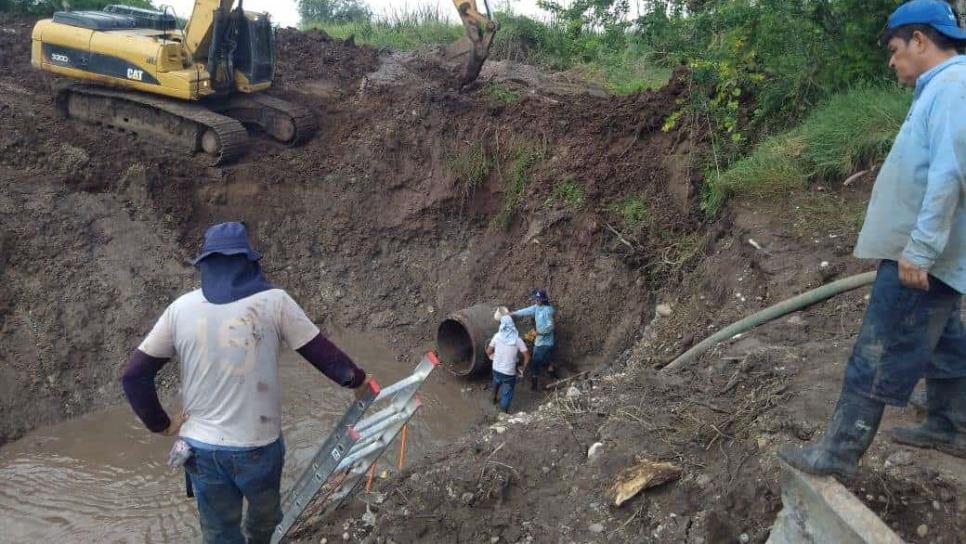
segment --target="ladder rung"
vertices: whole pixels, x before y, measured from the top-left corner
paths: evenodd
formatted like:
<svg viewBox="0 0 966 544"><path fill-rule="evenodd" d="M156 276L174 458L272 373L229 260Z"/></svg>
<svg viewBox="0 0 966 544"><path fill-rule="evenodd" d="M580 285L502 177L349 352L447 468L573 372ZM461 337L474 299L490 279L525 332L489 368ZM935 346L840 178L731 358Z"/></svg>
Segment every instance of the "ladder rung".
<svg viewBox="0 0 966 544"><path fill-rule="evenodd" d="M375 402L379 402L379 401L394 395L406 387L419 383L425 380L425 376L419 373L415 373L402 380L382 389Z"/></svg>

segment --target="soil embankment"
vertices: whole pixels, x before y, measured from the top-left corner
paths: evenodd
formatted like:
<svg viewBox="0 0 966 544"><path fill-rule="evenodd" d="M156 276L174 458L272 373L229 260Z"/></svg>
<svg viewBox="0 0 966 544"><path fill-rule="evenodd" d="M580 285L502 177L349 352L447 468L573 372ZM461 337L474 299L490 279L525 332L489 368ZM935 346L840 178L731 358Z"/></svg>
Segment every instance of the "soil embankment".
<svg viewBox="0 0 966 544"><path fill-rule="evenodd" d="M195 284L194 273L187 263L208 223L231 219L248 222L271 280L291 292L321 325L380 333L403 354L416 345L431 347L436 323L446 312L489 300L520 306L531 287L546 287L560 311L560 359L565 367L584 367L622 349L649 317L653 276L642 268L658 254L659 237L643 237L627 246L608 229L618 204L631 195L648 202L647 214L671 236L698 227L686 212L691 183L685 174L670 175L661 160L679 142L657 129L682 87L678 82L661 91L616 100L557 90L548 78L541 88L519 87L518 100L508 103L481 89L468 94L454 93L449 71L427 55L388 55L335 41L318 32L280 31L276 93L318 111L321 129L314 139L299 149L286 149L256 136L252 151L238 163L219 169L122 134L65 121L56 114L50 91L52 78L29 68L29 20L2 20L0 36L0 188L3 305L0 309L0 348L4 388L0 441L16 438L29 428L118 401L117 370L167 302ZM559 199L554 189L565 179L581 189L584 205Z"/></svg>

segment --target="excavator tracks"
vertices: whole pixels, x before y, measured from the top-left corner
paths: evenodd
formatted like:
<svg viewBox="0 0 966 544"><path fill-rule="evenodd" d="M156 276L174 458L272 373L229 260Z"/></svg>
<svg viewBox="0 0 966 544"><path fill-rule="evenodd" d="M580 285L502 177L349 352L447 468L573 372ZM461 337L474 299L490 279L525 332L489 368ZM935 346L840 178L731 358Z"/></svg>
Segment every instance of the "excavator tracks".
<svg viewBox="0 0 966 544"><path fill-rule="evenodd" d="M212 166L230 163L242 155L248 147L248 134L243 125L237 120L197 105L144 94L84 85L70 85L58 91L57 102L61 110L67 117L133 134L156 141L191 154L203 150L210 158Z"/></svg>
<svg viewBox="0 0 966 544"><path fill-rule="evenodd" d="M257 126L275 140L288 146L297 146L311 139L318 129L318 123L315 115L307 108L275 97L262 94L236 94L222 100L211 101L208 106L213 110L233 118L243 123Z"/></svg>

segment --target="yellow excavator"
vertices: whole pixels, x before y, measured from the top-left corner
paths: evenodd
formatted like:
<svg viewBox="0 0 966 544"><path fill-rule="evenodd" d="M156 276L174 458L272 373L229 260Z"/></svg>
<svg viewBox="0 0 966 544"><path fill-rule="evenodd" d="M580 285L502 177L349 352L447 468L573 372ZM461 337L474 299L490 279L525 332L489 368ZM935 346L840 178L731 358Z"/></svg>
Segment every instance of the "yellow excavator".
<svg viewBox="0 0 966 544"><path fill-rule="evenodd" d="M275 68L275 33L268 14L248 12L236 0L195 0L192 14L182 28L171 10L150 10L115 4L98 11L56 11L51 18L38 21L32 31L32 66L68 78L66 83L58 84L56 102L66 117L121 130L193 153L204 152L210 156L212 164L227 164L242 155L249 144L245 125L256 126L277 141L295 146L313 137L318 123L311 110L263 93L271 86ZM497 27L490 17L478 12L475 0L454 0L471 45L460 81L461 88L476 79L487 56Z"/></svg>

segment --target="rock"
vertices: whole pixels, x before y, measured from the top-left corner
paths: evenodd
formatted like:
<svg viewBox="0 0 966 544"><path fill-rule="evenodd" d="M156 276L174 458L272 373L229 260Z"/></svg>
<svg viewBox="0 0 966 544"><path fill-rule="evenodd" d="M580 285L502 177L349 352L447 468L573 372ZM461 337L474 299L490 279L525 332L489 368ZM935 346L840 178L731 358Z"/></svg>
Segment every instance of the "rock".
<svg viewBox="0 0 966 544"><path fill-rule="evenodd" d="M342 536L342 538L345 542L346 541L350 540L350 535L348 532L344 532Z"/></svg>
<svg viewBox="0 0 966 544"><path fill-rule="evenodd" d="M928 527L926 524L922 524L917 527L916 531L917 535L921 538L925 538L927 536L928 532Z"/></svg>
<svg viewBox="0 0 966 544"><path fill-rule="evenodd" d="M932 500L932 505L933 509L938 511L939 510L941 509L941 506L939 502L934 500L933 502Z"/></svg>
<svg viewBox="0 0 966 544"><path fill-rule="evenodd" d="M741 533L739 536L739 541L743 544L747 544L750 540L750 536L746 533Z"/></svg>
<svg viewBox="0 0 966 544"><path fill-rule="evenodd" d="M805 319L799 314L795 314L790 317L786 320L787 323L794 326L804 326L806 323Z"/></svg>
<svg viewBox="0 0 966 544"><path fill-rule="evenodd" d="M375 514L369 510L367 505L367 511L361 516L361 520L366 527L371 527L375 526L376 518Z"/></svg>
<svg viewBox="0 0 966 544"><path fill-rule="evenodd" d="M85 150L65 143L61 147L56 155L57 160L57 164L63 172L75 172L85 166L89 163L89 156Z"/></svg>
<svg viewBox="0 0 966 544"><path fill-rule="evenodd" d="M566 398L571 399L579 397L581 395L581 391L575 385L571 385L567 390L566 394Z"/></svg>
<svg viewBox="0 0 966 544"><path fill-rule="evenodd" d="M588 530L593 533L598 534L603 532L604 531L604 527L601 523L596 523L589 526Z"/></svg>
<svg viewBox="0 0 966 544"><path fill-rule="evenodd" d="M672 307L668 304L658 304L655 309L657 316L662 317L669 317L672 313Z"/></svg>
<svg viewBox="0 0 966 544"><path fill-rule="evenodd" d="M499 425L494 425L489 428L498 434L503 434L507 429L505 426Z"/></svg>
<svg viewBox="0 0 966 544"><path fill-rule="evenodd" d="M599 454L600 450L603 446L603 442L596 442L590 446L588 450L587 457L589 461L594 460Z"/></svg>
<svg viewBox="0 0 966 544"><path fill-rule="evenodd" d="M474 495L473 493L469 492L464 492L461 497L461 501L465 504L469 504L473 501Z"/></svg>
<svg viewBox="0 0 966 544"><path fill-rule="evenodd" d="M499 536L494 536L490 538L490 543L492 544L496 544L498 541L499 543L500 538Z"/></svg>
<svg viewBox="0 0 966 544"><path fill-rule="evenodd" d="M386 328L395 324L396 316L392 310L387 309L380 312L375 313L370 316L369 323L369 327L377 329L380 328Z"/></svg>
<svg viewBox="0 0 966 544"><path fill-rule="evenodd" d="M913 461L913 454L908 450L903 449L897 451L889 456L885 462L885 467L896 466L905 466L911 464Z"/></svg>

